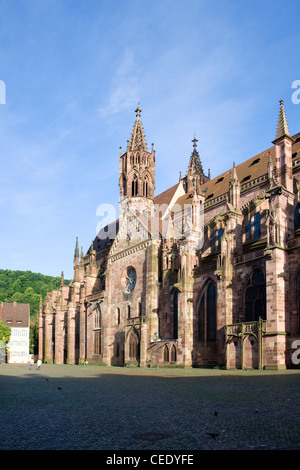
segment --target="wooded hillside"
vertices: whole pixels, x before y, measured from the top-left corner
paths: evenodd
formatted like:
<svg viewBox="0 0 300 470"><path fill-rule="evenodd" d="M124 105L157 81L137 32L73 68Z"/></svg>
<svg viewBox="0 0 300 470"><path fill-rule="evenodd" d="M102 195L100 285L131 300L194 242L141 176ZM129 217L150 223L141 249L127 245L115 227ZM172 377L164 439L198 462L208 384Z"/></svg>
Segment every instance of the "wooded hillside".
<svg viewBox="0 0 300 470"><path fill-rule="evenodd" d="M38 318L40 297L44 300L46 293L58 288L60 286L61 278L49 276L38 273L34 273L30 271L22 271L0 270L0 302L11 302L15 301L19 303L30 303L30 316L32 320ZM65 285L68 285L69 281L65 281Z"/></svg>

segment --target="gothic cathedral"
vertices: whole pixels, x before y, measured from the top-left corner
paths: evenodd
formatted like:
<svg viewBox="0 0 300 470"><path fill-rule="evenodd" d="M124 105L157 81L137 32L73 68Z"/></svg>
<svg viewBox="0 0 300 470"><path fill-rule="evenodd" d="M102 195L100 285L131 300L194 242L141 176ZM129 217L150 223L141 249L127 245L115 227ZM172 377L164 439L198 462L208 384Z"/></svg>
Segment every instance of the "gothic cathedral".
<svg viewBox="0 0 300 470"><path fill-rule="evenodd" d="M119 219L101 230L85 255L76 242L74 258L74 278L68 286L64 285L63 272L60 288L47 294L44 307L40 304L39 327L39 358L45 362L77 364L90 363L113 366L167 367L209 367L279 369L294 366L293 356L295 341L300 338L300 133L290 137L284 107L281 100L276 137L271 147L214 178L204 172L197 148L197 139L193 139L193 147L186 174L176 184L159 195L155 195L155 150L147 148L139 105L136 111L136 118L125 154L120 147L119 164L119 182L120 192Z"/></svg>

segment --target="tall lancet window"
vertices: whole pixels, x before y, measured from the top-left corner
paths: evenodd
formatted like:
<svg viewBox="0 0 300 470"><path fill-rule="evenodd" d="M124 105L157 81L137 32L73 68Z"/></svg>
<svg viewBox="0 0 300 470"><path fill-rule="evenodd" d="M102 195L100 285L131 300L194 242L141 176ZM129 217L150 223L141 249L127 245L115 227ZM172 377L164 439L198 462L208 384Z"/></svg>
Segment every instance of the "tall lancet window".
<svg viewBox="0 0 300 470"><path fill-rule="evenodd" d="M223 235L225 229L221 228L212 233L211 236L210 240L211 252L212 254L215 253L219 252L221 248L221 239Z"/></svg>
<svg viewBox="0 0 300 470"><path fill-rule="evenodd" d="M176 289L173 295L173 335L174 339L177 339L178 337L178 297L179 291L177 290Z"/></svg>
<svg viewBox="0 0 300 470"><path fill-rule="evenodd" d="M216 286L214 282L210 281L205 285L200 298L198 314L198 335L199 341L216 341L217 319L217 301Z"/></svg>
<svg viewBox="0 0 300 470"><path fill-rule="evenodd" d="M148 191L149 187L148 183L148 179L146 178L145 178L143 184L143 196L147 197L149 196Z"/></svg>
<svg viewBox="0 0 300 470"><path fill-rule="evenodd" d="M294 226L295 228L299 228L300 226L300 204L298 203L297 203L295 208L294 211Z"/></svg>
<svg viewBox="0 0 300 470"><path fill-rule="evenodd" d="M300 330L300 269L299 269L296 282L296 300L297 304L298 322L298 333Z"/></svg>
<svg viewBox="0 0 300 470"><path fill-rule="evenodd" d="M101 349L101 309L99 303L94 311L94 354L101 354L102 350Z"/></svg>
<svg viewBox="0 0 300 470"><path fill-rule="evenodd" d="M245 240L248 241L260 238L260 212L257 212L249 219L245 227Z"/></svg>
<svg viewBox="0 0 300 470"><path fill-rule="evenodd" d="M251 274L247 282L245 292L245 320L249 322L250 321L258 321L260 317L264 320L266 319L266 288L265 275L261 269L257 268Z"/></svg>
<svg viewBox="0 0 300 470"><path fill-rule="evenodd" d="M132 196L137 196L138 194L138 179L136 174L134 174L132 182Z"/></svg>

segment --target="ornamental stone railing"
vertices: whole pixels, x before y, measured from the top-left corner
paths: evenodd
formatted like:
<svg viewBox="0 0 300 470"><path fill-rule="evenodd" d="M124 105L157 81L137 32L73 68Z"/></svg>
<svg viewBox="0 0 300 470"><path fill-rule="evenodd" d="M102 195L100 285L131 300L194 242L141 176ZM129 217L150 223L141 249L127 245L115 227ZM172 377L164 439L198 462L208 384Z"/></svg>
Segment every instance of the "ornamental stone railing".
<svg viewBox="0 0 300 470"><path fill-rule="evenodd" d="M235 323L237 324L226 325L224 329L225 333L226 341L226 366L227 364L228 350L229 342L235 337L239 338L241 342L241 350L242 358L241 356L242 364L242 368L244 368L244 341L247 336L252 335L257 339L258 345L258 368L262 370L262 349L263 345L262 338L266 332L266 320L259 319L258 321Z"/></svg>
<svg viewBox="0 0 300 470"><path fill-rule="evenodd" d="M241 337L248 334L252 334L258 338L259 331L260 332L264 333L266 330L266 321L259 319L259 321L245 322L238 323L230 325L225 326L225 334L228 336L237 336Z"/></svg>

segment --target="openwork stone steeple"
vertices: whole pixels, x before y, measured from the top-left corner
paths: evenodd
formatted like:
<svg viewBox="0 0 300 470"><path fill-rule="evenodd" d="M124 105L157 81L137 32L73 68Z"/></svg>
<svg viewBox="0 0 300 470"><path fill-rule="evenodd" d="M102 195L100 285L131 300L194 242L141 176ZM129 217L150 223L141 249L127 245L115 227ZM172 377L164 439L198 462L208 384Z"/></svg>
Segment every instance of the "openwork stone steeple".
<svg viewBox="0 0 300 470"><path fill-rule="evenodd" d="M189 164L188 169L188 174L199 174L197 175L203 174L203 169L197 149L197 143L198 141L194 135L194 139L192 140L193 144L193 151L191 155Z"/></svg>
<svg viewBox="0 0 300 470"><path fill-rule="evenodd" d="M129 143L128 150L131 151L136 151L140 150L141 151L143 150L147 152L147 146L143 127L140 119L141 111L142 111L139 106L139 103L136 110L135 109L136 114L136 118Z"/></svg>
<svg viewBox="0 0 300 470"><path fill-rule="evenodd" d="M187 171L187 192L192 191L194 187L199 187L205 182L210 179L204 175L202 164L197 150L197 143L198 141L194 135L193 144L193 151L191 155Z"/></svg>

